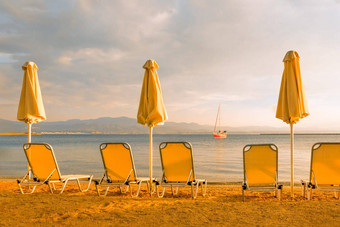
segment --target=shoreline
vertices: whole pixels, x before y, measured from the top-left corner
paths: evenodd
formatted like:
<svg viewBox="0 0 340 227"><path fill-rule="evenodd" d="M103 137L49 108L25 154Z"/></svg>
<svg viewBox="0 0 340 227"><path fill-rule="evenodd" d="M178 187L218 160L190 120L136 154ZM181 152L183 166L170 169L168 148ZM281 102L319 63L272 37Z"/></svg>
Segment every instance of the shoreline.
<svg viewBox="0 0 340 227"><path fill-rule="evenodd" d="M226 182L212 181L208 181L208 185L225 186L240 186L242 185L242 181L230 181ZM1 176L0 179L0 183L3 182L16 182L17 178L19 180L23 178L23 176L19 177L7 177ZM278 182L281 184L286 187L290 186L290 182L284 181L286 182ZM294 187L301 187L301 184L297 182L295 182L294 185ZM93 180L97 179L96 180L100 178L93 178L95 179Z"/></svg>

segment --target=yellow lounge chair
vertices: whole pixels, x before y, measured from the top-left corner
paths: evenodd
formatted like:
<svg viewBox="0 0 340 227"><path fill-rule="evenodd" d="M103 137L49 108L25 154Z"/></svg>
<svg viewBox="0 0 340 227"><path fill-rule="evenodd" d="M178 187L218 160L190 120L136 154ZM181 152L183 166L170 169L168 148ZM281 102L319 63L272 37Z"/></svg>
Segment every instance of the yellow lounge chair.
<svg viewBox="0 0 340 227"><path fill-rule="evenodd" d="M182 187L190 185L191 187L192 198L196 199L197 195L199 186L201 186L202 194L204 197L206 193L207 184L207 180L203 179L196 179L195 176L194 165L193 161L192 148L191 144L187 142L164 142L159 145L163 175L160 184L163 188L162 193L159 193L157 186L157 193L159 197L163 197L165 192L165 187L171 187L172 195L178 194L178 187ZM176 192L174 192L174 187L176 187Z"/></svg>
<svg viewBox="0 0 340 227"><path fill-rule="evenodd" d="M143 177L137 177L130 145L126 143L104 143L100 145L101 156L103 161L104 168L105 170L103 176L100 180L94 180L99 197L100 193L98 186L106 187L104 196L106 196L108 191L110 187L119 187L120 192L126 192L130 189L131 196L136 197L139 195L140 188L142 183L146 183L149 190L149 178ZM131 184L137 184L138 186L136 193L137 194L133 194ZM122 191L122 186L126 186L126 190Z"/></svg>
<svg viewBox="0 0 340 227"><path fill-rule="evenodd" d="M339 198L340 186L340 143L317 143L312 146L311 155L311 162L310 169L309 182L302 181L303 191L303 196L305 196L305 192L307 189L307 196L308 200L311 199L313 189L317 189L325 191L334 191L334 196Z"/></svg>
<svg viewBox="0 0 340 227"><path fill-rule="evenodd" d="M76 181L81 192L85 192L88 191L93 175L61 175L54 153L51 145L44 143L28 143L23 145L24 151L29 164L29 169L27 173L22 180L17 180L18 185L20 190L22 194L25 194L22 186L26 186L33 189L28 193L33 193L36 187L45 184L49 186L51 193L56 190L54 183L63 183L60 191L60 195L64 191L66 184L70 181ZM88 181L87 189L83 190L81 187L80 181ZM33 179L29 179L29 174L31 171L33 175Z"/></svg>
<svg viewBox="0 0 340 227"><path fill-rule="evenodd" d="M243 149L244 182L243 180L242 190L243 200L244 202L245 198L245 190L254 191L274 191L275 195L281 200L282 189L282 185L278 185L278 149L276 145L272 144L253 144L251 145L246 145Z"/></svg>

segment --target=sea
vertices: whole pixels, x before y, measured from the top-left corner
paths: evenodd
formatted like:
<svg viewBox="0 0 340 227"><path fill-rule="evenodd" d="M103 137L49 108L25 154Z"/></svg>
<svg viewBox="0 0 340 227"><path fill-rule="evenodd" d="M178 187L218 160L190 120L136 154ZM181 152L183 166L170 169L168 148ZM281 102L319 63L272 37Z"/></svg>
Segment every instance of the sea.
<svg viewBox="0 0 340 227"><path fill-rule="evenodd" d="M193 135L155 134L153 137L153 172L154 177L161 178L161 166L158 146L161 142L180 141L186 141L192 144L193 150L195 173L197 178L204 178L211 182L241 182L243 179L243 147L248 144L264 144L273 143L278 147L279 153L279 182L290 182L290 134L229 134L227 139L215 139L211 134ZM149 175L149 134L130 135L86 134L44 134L42 135L32 135L32 142L37 143L47 143L52 145L62 175L71 174L93 174L95 178L100 178L104 171L101 157L99 147L101 143L120 142L126 142L131 146L135 164L137 175L141 177ZM23 144L27 142L27 136L23 135L0 135L0 177L14 177L19 178L24 176L27 171L27 163L23 148ZM313 145L318 142L340 142L340 135L336 134L296 134L294 137L294 161L295 181L297 182L301 179L307 180L310 167L311 149Z"/></svg>

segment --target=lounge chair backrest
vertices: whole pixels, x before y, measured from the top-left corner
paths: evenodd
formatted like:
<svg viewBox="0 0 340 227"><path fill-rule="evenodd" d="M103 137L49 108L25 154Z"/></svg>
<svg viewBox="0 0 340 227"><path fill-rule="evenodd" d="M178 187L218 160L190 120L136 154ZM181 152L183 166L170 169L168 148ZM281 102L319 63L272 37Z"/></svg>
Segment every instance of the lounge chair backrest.
<svg viewBox="0 0 340 227"><path fill-rule="evenodd" d="M319 185L340 185L340 143L315 143L312 148L311 161L310 182L316 183ZM316 182L314 181L313 172L316 180Z"/></svg>
<svg viewBox="0 0 340 227"><path fill-rule="evenodd" d="M243 150L244 172L244 180L248 182L248 185L275 184L277 179L278 161L278 148L273 144L261 144L259 145L246 145Z"/></svg>
<svg viewBox="0 0 340 227"><path fill-rule="evenodd" d="M30 167L31 167L33 174L40 180L44 180L48 178L51 174L50 180L60 180L61 176L55 156L51 145L43 143L28 143L23 145L24 151ZM51 176L52 171L53 173Z"/></svg>
<svg viewBox="0 0 340 227"><path fill-rule="evenodd" d="M130 145L126 143L104 143L100 145L101 154L106 174L112 182L124 182L125 180L132 181L136 180L137 177L136 174L133 158Z"/></svg>
<svg viewBox="0 0 340 227"><path fill-rule="evenodd" d="M193 181L195 178L191 144L187 142L164 142L159 145L163 174L163 180L166 180L168 182L182 182ZM189 178L190 175L190 180Z"/></svg>

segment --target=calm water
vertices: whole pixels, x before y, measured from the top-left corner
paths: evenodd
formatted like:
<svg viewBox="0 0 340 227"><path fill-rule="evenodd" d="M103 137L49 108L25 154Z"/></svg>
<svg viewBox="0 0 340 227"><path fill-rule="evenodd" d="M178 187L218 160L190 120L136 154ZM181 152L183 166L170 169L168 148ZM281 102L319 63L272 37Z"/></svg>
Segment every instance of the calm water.
<svg viewBox="0 0 340 227"><path fill-rule="evenodd" d="M160 178L161 172L159 153L158 146L162 141L188 141L193 145L195 170L198 178L205 178L209 181L229 182L234 181L242 181L243 177L242 150L246 144L257 143L273 143L277 145L279 149L279 181L290 181L290 135L265 135L243 134L241 135L228 135L228 139L215 139L210 135L154 135L154 176ZM51 144L54 149L57 160L62 174L92 174L96 177L100 177L103 172L102 162L99 149L99 145L104 142L126 142L131 145L137 171L139 176L148 176L149 135L36 135L32 137L32 142L43 142ZM21 145L27 141L27 136L0 136L0 176L17 177L23 176L26 172L27 168L26 159ZM307 179L310 161L310 151L313 144L317 142L340 142L340 135L295 135L295 180L297 181L302 178Z"/></svg>

